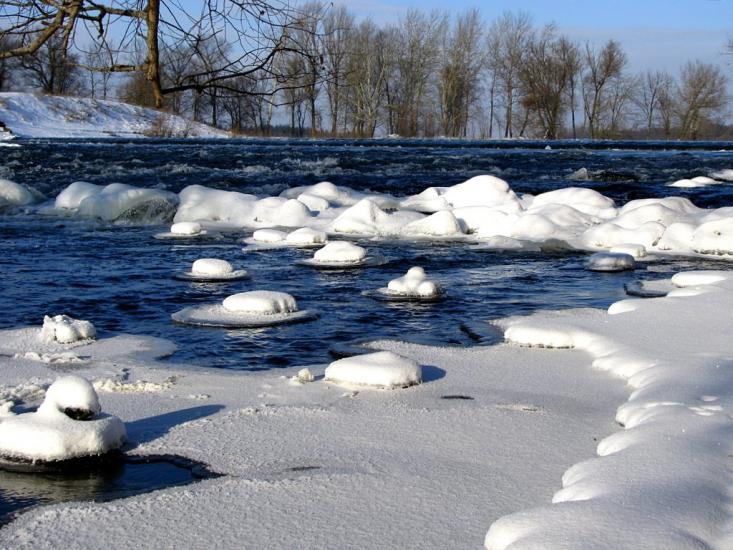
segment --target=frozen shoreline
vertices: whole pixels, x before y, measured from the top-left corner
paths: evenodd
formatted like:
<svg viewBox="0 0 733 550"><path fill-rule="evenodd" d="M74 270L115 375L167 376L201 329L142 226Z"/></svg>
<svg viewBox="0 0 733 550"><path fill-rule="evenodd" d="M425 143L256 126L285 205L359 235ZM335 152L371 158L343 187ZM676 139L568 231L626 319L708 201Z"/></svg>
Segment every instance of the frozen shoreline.
<svg viewBox="0 0 733 550"><path fill-rule="evenodd" d="M527 348L511 344L480 348L436 348L386 341L374 345L417 360L425 369L425 383L414 388L387 391L344 388L319 380L325 366L312 367L317 381L303 385L273 372L242 374L156 364L152 356L171 352L170 344L154 339L107 340L72 350L90 358L72 371L97 380L103 407L126 421L135 454L174 453L209 463L223 478L104 504L76 503L45 507L29 512L0 531L0 539L15 547L48 547L63 544L92 548L113 539L142 547L211 544L262 547L478 547L489 527L488 548L539 546L545 548L636 547L640 539L651 548L724 546L729 519L726 463L729 459L733 386L729 360L733 350L725 331L708 328L730 326L733 303L733 282L724 273L715 279L679 277L678 296L629 302L616 316L597 310L578 310L505 320L508 339L523 345L573 347L577 350ZM34 400L28 383L46 384L55 378L54 364L2 356L3 396ZM16 331L0 332L0 351L7 356L27 348ZM596 369L607 370L629 381L633 394L616 378ZM149 351L130 356L141 345Z"/></svg>

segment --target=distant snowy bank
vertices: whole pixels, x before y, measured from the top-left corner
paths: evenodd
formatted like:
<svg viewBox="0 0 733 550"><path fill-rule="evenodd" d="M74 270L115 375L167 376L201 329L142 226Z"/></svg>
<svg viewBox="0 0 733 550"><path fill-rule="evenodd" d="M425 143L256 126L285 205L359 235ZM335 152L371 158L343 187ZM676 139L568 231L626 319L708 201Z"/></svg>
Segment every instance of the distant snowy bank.
<svg viewBox="0 0 733 550"><path fill-rule="evenodd" d="M29 93L5 92L0 94L0 120L14 136L24 137L75 138L117 137L228 137L229 133L205 125L187 120L179 116L119 102L85 98L37 95ZM0 131L0 140L10 137L9 133Z"/></svg>

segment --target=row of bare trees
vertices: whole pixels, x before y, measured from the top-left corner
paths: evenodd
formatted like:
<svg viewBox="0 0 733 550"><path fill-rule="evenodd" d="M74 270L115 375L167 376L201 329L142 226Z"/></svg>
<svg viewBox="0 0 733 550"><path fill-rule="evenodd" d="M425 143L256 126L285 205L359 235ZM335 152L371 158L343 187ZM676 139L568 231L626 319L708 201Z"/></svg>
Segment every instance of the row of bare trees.
<svg viewBox="0 0 733 550"><path fill-rule="evenodd" d="M293 135L370 136L390 134L405 136L577 138L635 137L695 139L713 136L726 116L726 79L718 66L697 61L685 64L675 76L659 70L630 75L627 56L618 42L611 40L599 47L574 42L551 26L535 27L529 14L508 12L487 23L475 8L453 17L441 12L410 11L397 23L380 26L369 20L357 21L347 8L314 1L293 8L280 0L208 0L195 15L175 0L117 0L107 5L91 0L0 0L0 90L33 86L51 94L85 94L100 98L118 97L131 102L168 109L208 123L242 132L269 133L274 124L287 125Z"/></svg>

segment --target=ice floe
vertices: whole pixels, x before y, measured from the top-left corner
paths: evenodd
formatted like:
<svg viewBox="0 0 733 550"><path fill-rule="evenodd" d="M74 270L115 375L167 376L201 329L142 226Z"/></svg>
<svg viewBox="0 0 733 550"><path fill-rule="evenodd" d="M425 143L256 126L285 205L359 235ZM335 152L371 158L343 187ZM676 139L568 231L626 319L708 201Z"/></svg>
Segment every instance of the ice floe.
<svg viewBox="0 0 733 550"><path fill-rule="evenodd" d="M721 183L710 177L704 176L699 176L688 179L680 179L668 185L671 187L686 188L690 188L705 187L711 185L715 185Z"/></svg>
<svg viewBox="0 0 733 550"><path fill-rule="evenodd" d="M296 248L312 248L321 247L329 241L326 232L308 227L302 227L289 232L273 229L261 229L254 231L251 237L245 238L243 242L250 245L245 251L254 250L263 250L275 248L291 247Z"/></svg>
<svg viewBox="0 0 733 550"><path fill-rule="evenodd" d="M333 362L325 369L325 380L337 383L392 389L406 387L420 383L422 379L422 369L417 362L389 351L382 351L341 359Z"/></svg>
<svg viewBox="0 0 733 550"><path fill-rule="evenodd" d="M42 195L24 185L5 179L0 178L0 209L8 207L29 205L39 201L42 197Z"/></svg>
<svg viewBox="0 0 733 550"><path fill-rule="evenodd" d="M310 320L315 317L314 312L307 310L300 310L294 297L288 293L276 291L257 290L238 293L227 297L221 304L211 304L188 307L173 314L172 319L178 323L201 326L207 326L241 328L259 327Z"/></svg>
<svg viewBox="0 0 733 550"><path fill-rule="evenodd" d="M366 249L362 247L347 241L331 241L315 252L313 258L299 261L299 264L325 269L334 269L353 268L377 265L384 263L386 259L378 255L368 255Z"/></svg>
<svg viewBox="0 0 733 550"><path fill-rule="evenodd" d="M85 378L69 375L58 379L48 388L43 402L36 412L14 415L0 420L0 455L8 459L28 461L58 461L104 454L121 446L126 439L126 430L121 420L114 416L103 414L94 388Z"/></svg>
<svg viewBox="0 0 733 550"><path fill-rule="evenodd" d="M443 290L439 284L429 279L422 267L415 266L409 269L404 276L389 281L388 286L372 292L365 292L364 294L372 297L389 301L413 300L420 301L434 301L444 296Z"/></svg>

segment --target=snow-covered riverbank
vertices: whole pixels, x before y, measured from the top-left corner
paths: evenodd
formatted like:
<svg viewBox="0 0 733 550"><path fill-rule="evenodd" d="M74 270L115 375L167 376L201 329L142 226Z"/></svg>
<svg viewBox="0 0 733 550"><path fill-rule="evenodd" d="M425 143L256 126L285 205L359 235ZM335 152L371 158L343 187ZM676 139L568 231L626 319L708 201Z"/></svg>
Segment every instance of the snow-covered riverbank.
<svg viewBox="0 0 733 550"><path fill-rule="evenodd" d="M310 367L317 380L306 384L290 379L298 370L242 374L157 364L153 357L171 352L171 345L156 339L119 337L72 348L82 360L72 370L95 381L104 409L126 421L133 453L174 453L207 462L226 477L105 504L81 503L63 504L31 511L0 531L3 544L17 548L71 546L90 549L108 543L145 548L206 545L281 548L347 547L364 548L476 548L491 525L486 543L489 548L637 548L641 539L645 548L725 547L729 519L727 462L730 454L733 346L727 333L733 309L733 282L727 273L708 277L691 275L675 278L678 288L671 297L627 302L613 306L614 316L598 310L577 310L506 320L508 344L485 348L437 348L385 341L373 345L416 360L423 366L423 384L406 389L382 390L339 386L322 380L325 365ZM49 350L38 348L33 330L0 332L0 372L4 381L2 397L32 405L58 373ZM46 362L31 359L33 350L46 353Z"/></svg>
<svg viewBox="0 0 733 550"><path fill-rule="evenodd" d="M51 96L14 92L2 92L0 96L0 119L13 135L25 137L80 138L111 137L227 137L229 133L205 125L187 120L179 116L119 102L72 97Z"/></svg>

